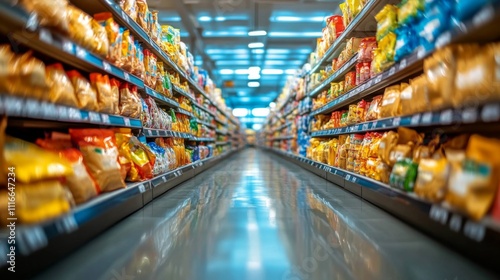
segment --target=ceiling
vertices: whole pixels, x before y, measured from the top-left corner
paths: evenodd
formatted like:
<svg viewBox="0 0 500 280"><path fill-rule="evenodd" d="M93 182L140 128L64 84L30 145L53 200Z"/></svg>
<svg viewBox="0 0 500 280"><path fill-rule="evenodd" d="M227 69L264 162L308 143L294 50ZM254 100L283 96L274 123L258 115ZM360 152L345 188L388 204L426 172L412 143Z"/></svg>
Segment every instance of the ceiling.
<svg viewBox="0 0 500 280"><path fill-rule="evenodd" d="M211 76L222 89L227 105L232 108L257 108L268 107L269 103L275 100L289 77L305 64L316 43L316 38L320 37L325 17L334 14L339 14L338 5L341 0L188 0L181 1L148 0L149 7L160 11L159 16L160 22L181 29L181 35L195 57L196 63L211 72ZM265 36L249 36L248 32L257 30L267 31ZM249 82L258 82L258 87L249 87ZM252 43L262 43L255 48L248 47ZM249 69L253 75L249 77Z"/></svg>

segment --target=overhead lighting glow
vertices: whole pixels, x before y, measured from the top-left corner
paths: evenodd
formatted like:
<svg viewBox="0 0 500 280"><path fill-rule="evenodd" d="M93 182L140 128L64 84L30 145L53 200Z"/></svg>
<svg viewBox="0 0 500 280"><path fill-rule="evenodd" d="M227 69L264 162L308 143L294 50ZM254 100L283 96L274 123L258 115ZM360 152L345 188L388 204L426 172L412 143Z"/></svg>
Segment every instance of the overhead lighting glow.
<svg viewBox="0 0 500 280"><path fill-rule="evenodd" d="M249 69L248 69L250 73L259 73L261 70L261 68L256 66L252 66L254 67L249 67Z"/></svg>
<svg viewBox="0 0 500 280"><path fill-rule="evenodd" d="M275 108L276 107L276 103L275 102L271 102L269 105L270 108Z"/></svg>
<svg viewBox="0 0 500 280"><path fill-rule="evenodd" d="M264 69L263 71L262 69L262 74L267 75L280 75L284 73L284 71L280 69Z"/></svg>
<svg viewBox="0 0 500 280"><path fill-rule="evenodd" d="M225 19L227 18L220 16L216 17L215 20L219 22L227 20Z"/></svg>
<svg viewBox="0 0 500 280"><path fill-rule="evenodd" d="M208 22L212 20L212 18L208 16L202 16L198 18L199 21L204 22Z"/></svg>
<svg viewBox="0 0 500 280"><path fill-rule="evenodd" d="M253 52L251 53L256 54L263 54L265 51L262 49L255 49L251 51Z"/></svg>
<svg viewBox="0 0 500 280"><path fill-rule="evenodd" d="M236 108L234 109L233 110L233 115L236 117L243 117L247 116L249 112L248 109L242 108Z"/></svg>
<svg viewBox="0 0 500 280"><path fill-rule="evenodd" d="M161 16L160 21L165 22L176 22L181 21L181 18L179 17L162 17Z"/></svg>
<svg viewBox="0 0 500 280"><path fill-rule="evenodd" d="M256 42L248 44L248 47L252 49L255 48L263 48L264 46L264 44L260 42Z"/></svg>
<svg viewBox="0 0 500 280"><path fill-rule="evenodd" d="M287 16L278 16L274 18L274 21L283 22L321 22L325 20L325 19L326 18L317 16L318 17L305 17Z"/></svg>
<svg viewBox="0 0 500 280"><path fill-rule="evenodd" d="M230 75L234 74L234 70L230 69L222 69L218 72L222 75Z"/></svg>
<svg viewBox="0 0 500 280"><path fill-rule="evenodd" d="M258 82L249 82L248 85L248 87L255 88L260 87L260 83Z"/></svg>
<svg viewBox="0 0 500 280"><path fill-rule="evenodd" d="M268 116L269 112L270 112L269 108L256 108L252 110L252 115L255 117L264 117Z"/></svg>
<svg viewBox="0 0 500 280"><path fill-rule="evenodd" d="M252 127L254 130L260 130L262 128L262 124L253 124Z"/></svg>
<svg viewBox="0 0 500 280"><path fill-rule="evenodd" d="M235 70L235 73L238 75L247 75L249 74L249 70L247 69L239 69Z"/></svg>
<svg viewBox="0 0 500 280"><path fill-rule="evenodd" d="M267 32L263 30L255 30L257 31L252 31L248 32L248 36L263 36L267 35Z"/></svg>
<svg viewBox="0 0 500 280"><path fill-rule="evenodd" d="M249 73L248 79L251 80L256 80L261 78L261 76L257 73L251 73L250 75Z"/></svg>
<svg viewBox="0 0 500 280"><path fill-rule="evenodd" d="M298 71L295 69L287 69L286 71L285 69L285 73L289 75L293 75Z"/></svg>

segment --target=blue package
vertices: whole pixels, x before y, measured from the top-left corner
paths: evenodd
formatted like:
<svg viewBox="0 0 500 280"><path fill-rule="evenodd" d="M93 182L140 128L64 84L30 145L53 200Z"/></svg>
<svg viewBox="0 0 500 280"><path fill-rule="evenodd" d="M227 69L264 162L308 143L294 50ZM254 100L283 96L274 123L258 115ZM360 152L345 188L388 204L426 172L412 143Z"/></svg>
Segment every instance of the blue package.
<svg viewBox="0 0 500 280"><path fill-rule="evenodd" d="M464 21L469 19L482 8L486 5L493 2L491 1L493 0L455 0L454 15L459 21Z"/></svg>
<svg viewBox="0 0 500 280"><path fill-rule="evenodd" d="M415 32L412 27L408 26L402 26L395 30L395 32L397 37L394 61L399 62L403 58L411 54L416 47Z"/></svg>
<svg viewBox="0 0 500 280"><path fill-rule="evenodd" d="M427 52L434 49L436 40L441 34L450 29L451 22L452 2L445 0L439 0L431 3L427 6L424 14L424 18L420 24L418 30L418 34L421 39L421 44Z"/></svg>

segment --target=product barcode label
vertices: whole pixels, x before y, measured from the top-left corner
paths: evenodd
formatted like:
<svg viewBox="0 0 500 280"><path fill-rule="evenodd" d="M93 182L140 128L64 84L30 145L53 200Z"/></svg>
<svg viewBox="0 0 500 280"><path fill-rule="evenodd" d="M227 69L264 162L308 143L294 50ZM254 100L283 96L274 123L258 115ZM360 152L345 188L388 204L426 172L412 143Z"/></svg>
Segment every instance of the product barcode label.
<svg viewBox="0 0 500 280"><path fill-rule="evenodd" d="M76 56L81 59L86 59L87 55L87 51L81 47L80 46L76 46Z"/></svg>
<svg viewBox="0 0 500 280"><path fill-rule="evenodd" d="M453 120L453 111L450 109L449 109L442 112L441 111L440 119L440 123L443 124L451 124Z"/></svg>
<svg viewBox="0 0 500 280"><path fill-rule="evenodd" d="M94 112L89 112L89 120L92 122L101 122L100 115L98 113Z"/></svg>
<svg viewBox="0 0 500 280"><path fill-rule="evenodd" d="M467 108L463 110L462 115L462 121L465 123L472 123L476 122L478 117L478 113L477 108L473 107L475 108Z"/></svg>
<svg viewBox="0 0 500 280"><path fill-rule="evenodd" d="M447 223L448 218L449 214L447 210L437 205L433 205L430 210L430 212L429 214L431 219L444 225Z"/></svg>
<svg viewBox="0 0 500 280"><path fill-rule="evenodd" d="M130 119L125 117L123 118L125 126L131 126Z"/></svg>
<svg viewBox="0 0 500 280"><path fill-rule="evenodd" d="M62 47L64 52L71 54L73 54L73 43L66 39L63 39Z"/></svg>
<svg viewBox="0 0 500 280"><path fill-rule="evenodd" d="M102 114L101 117L103 123L106 124L110 124L110 120L109 115L105 114Z"/></svg>
<svg viewBox="0 0 500 280"><path fill-rule="evenodd" d="M500 118L500 105L498 104L488 104L483 107L482 114L482 120L485 122L491 122L498 121Z"/></svg>
<svg viewBox="0 0 500 280"><path fill-rule="evenodd" d="M103 61L103 69L108 72L111 72L111 67L109 63L105 61Z"/></svg>
<svg viewBox="0 0 500 280"><path fill-rule="evenodd" d="M418 125L420 121L420 117L421 115L419 114L414 115L412 116L410 124L413 125Z"/></svg>
<svg viewBox="0 0 500 280"><path fill-rule="evenodd" d="M397 127L399 126L401 122L401 118L399 117L395 117L393 120L393 126Z"/></svg>
<svg viewBox="0 0 500 280"><path fill-rule="evenodd" d="M146 190L146 188L144 184L140 184L142 185L139 185L139 189L141 193L144 193Z"/></svg>
<svg viewBox="0 0 500 280"><path fill-rule="evenodd" d="M432 113L430 112L426 112L428 113L423 114L421 122L423 123L421 124L430 124L432 121Z"/></svg>
<svg viewBox="0 0 500 280"><path fill-rule="evenodd" d="M124 72L124 79L128 82L130 82L130 75L126 72Z"/></svg>

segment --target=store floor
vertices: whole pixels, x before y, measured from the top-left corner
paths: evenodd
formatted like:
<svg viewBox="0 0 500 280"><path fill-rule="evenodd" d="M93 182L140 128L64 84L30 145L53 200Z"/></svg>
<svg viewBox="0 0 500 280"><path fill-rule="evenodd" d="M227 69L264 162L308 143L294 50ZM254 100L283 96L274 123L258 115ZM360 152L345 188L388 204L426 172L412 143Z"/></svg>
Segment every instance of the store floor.
<svg viewBox="0 0 500 280"><path fill-rule="evenodd" d="M82 248L40 275L40 279L128 280L149 279L208 279L212 280L243 279L297 280L302 279L446 279L451 280L496 278L482 268L376 207L285 160L263 151L248 148L199 176L175 188L116 225Z"/></svg>

